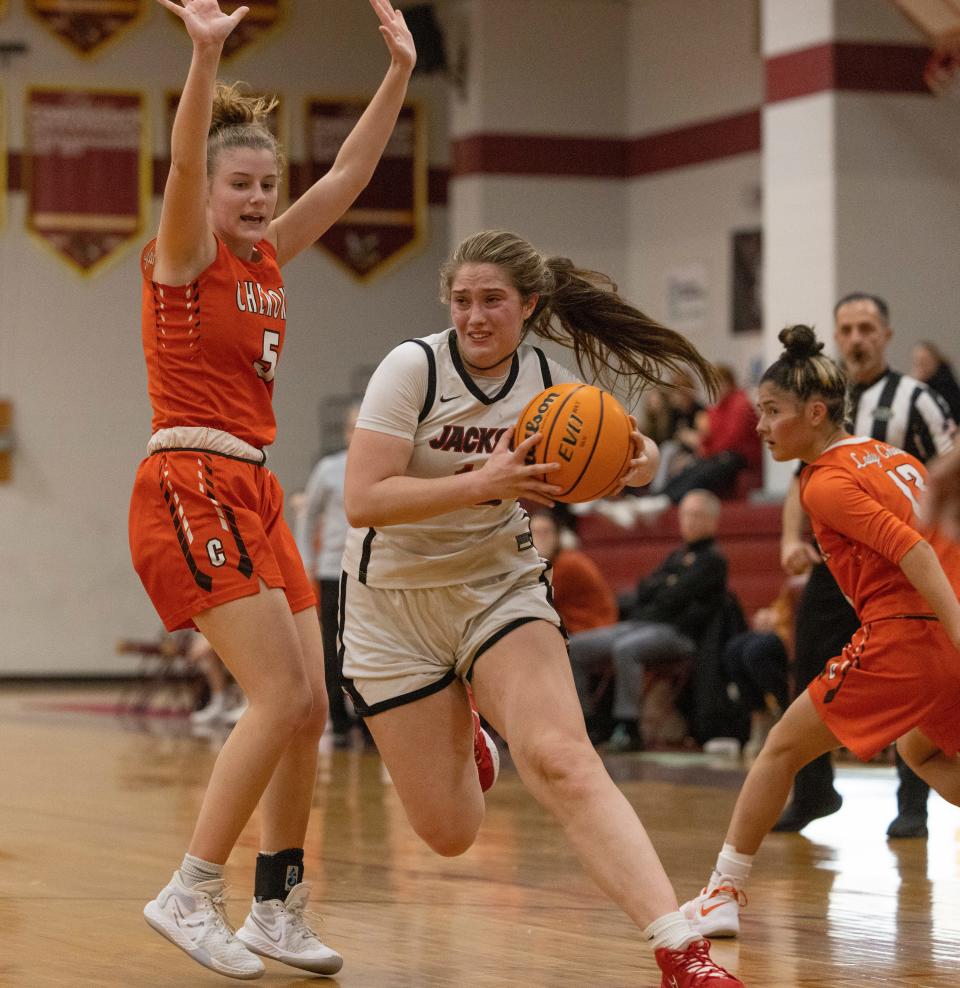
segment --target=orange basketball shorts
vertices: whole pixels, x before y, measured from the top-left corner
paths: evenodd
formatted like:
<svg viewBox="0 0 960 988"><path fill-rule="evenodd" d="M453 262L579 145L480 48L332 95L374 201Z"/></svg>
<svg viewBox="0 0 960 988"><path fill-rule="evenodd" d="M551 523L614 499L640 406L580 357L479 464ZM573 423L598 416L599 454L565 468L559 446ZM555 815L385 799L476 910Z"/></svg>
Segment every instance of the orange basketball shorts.
<svg viewBox="0 0 960 988"><path fill-rule="evenodd" d="M841 655L828 661L821 674L808 685L808 692L825 724L847 748L862 760L868 760L915 727L950 756L960 750L960 655L950 642L938 621L919 618L891 618L871 622L857 631Z"/></svg>
<svg viewBox="0 0 960 988"><path fill-rule="evenodd" d="M315 594L303 566L292 534L283 517L283 491L274 474L263 466L208 451L166 450L147 457L140 465L134 485L129 514L129 537L134 566L167 631L194 626L191 617L214 606L260 592L260 581L272 588L283 588L292 613L316 605Z"/></svg>

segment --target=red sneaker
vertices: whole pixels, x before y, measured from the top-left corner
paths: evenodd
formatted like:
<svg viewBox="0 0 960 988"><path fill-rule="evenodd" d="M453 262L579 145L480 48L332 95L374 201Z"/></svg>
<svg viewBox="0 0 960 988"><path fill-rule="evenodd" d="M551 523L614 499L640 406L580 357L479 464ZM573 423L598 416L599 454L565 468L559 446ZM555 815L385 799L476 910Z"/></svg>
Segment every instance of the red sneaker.
<svg viewBox="0 0 960 988"><path fill-rule="evenodd" d="M682 950L671 950L662 948L655 951L655 958L663 974L660 988L744 988L744 983L717 964L710 958L709 951L710 944L708 940L702 939L693 942Z"/></svg>
<svg viewBox="0 0 960 988"><path fill-rule="evenodd" d="M474 708L473 712L474 724L474 755L482 791L486 792L492 787L497 778L499 770L499 753L495 743L488 733L482 729L479 715Z"/></svg>

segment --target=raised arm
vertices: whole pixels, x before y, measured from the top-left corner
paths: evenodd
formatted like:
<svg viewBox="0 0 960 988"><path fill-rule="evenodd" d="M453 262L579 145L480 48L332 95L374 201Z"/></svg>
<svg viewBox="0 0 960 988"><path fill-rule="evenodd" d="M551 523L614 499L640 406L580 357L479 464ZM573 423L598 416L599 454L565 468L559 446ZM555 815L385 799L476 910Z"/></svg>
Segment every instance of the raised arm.
<svg viewBox="0 0 960 988"><path fill-rule="evenodd" d="M419 478L406 475L414 445L408 440L360 427L354 433L348 454L344 494L346 514L353 527L374 527L414 522L495 499L522 498L552 507L551 495L561 490L543 481L541 477L560 468L558 464L525 466L525 456L543 437L537 432L519 445L514 452L509 449L510 429L504 434L481 469L437 478Z"/></svg>
<svg viewBox="0 0 960 988"><path fill-rule="evenodd" d="M217 0L156 0L183 21L193 44L193 53L189 70L174 120L171 138L171 164L164 193L158 237L154 279L165 284L183 284L192 279L213 260L217 248L207 217L207 143L217 71L224 41L249 10L241 5L231 16L222 13Z"/></svg>
<svg viewBox="0 0 960 988"><path fill-rule="evenodd" d="M380 31L387 45L391 58L390 66L378 90L343 144L330 170L269 226L268 237L276 247L278 262L281 266L313 243L342 216L369 182L391 135L404 100L408 82L416 61L414 42L401 12L394 9L389 0L369 0L380 21Z"/></svg>

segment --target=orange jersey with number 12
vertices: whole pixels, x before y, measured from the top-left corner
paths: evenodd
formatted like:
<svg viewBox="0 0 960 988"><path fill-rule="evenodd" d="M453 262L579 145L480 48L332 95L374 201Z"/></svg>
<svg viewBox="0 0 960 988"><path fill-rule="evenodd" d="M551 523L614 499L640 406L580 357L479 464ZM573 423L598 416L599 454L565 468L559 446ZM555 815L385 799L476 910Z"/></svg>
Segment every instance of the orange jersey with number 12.
<svg viewBox="0 0 960 988"><path fill-rule="evenodd" d="M955 590L960 591L960 549L934 530L921 531L917 514L920 499L926 483L926 470L917 459L897 448L869 438L853 437L836 443L803 469L800 479L801 500L813 526L817 542L840 588L852 603L862 624L894 616L932 614L930 605L905 577L899 565L904 555L924 537L933 546Z"/></svg>
<svg viewBox="0 0 960 988"><path fill-rule="evenodd" d="M182 286L165 286L152 281L156 240L150 242L142 252L142 340L147 363L148 389L153 411L152 431L177 426L203 426L225 431L258 448L274 442L276 427L272 401L275 372L284 341L286 317L285 291L274 249L267 241L258 242L256 260L243 261L217 239L217 258L193 282Z"/></svg>

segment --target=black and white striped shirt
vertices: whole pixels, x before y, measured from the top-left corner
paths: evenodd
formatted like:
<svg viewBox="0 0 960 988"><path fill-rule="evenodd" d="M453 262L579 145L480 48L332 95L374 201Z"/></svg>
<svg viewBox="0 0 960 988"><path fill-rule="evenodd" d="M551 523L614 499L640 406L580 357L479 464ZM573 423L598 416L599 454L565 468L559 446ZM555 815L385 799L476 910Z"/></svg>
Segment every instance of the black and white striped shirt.
<svg viewBox="0 0 960 988"><path fill-rule="evenodd" d="M943 399L920 381L892 370L888 368L877 380L866 385L853 385L851 391L853 410L850 431L856 436L868 436L899 448L925 462L953 448L955 424Z"/></svg>

